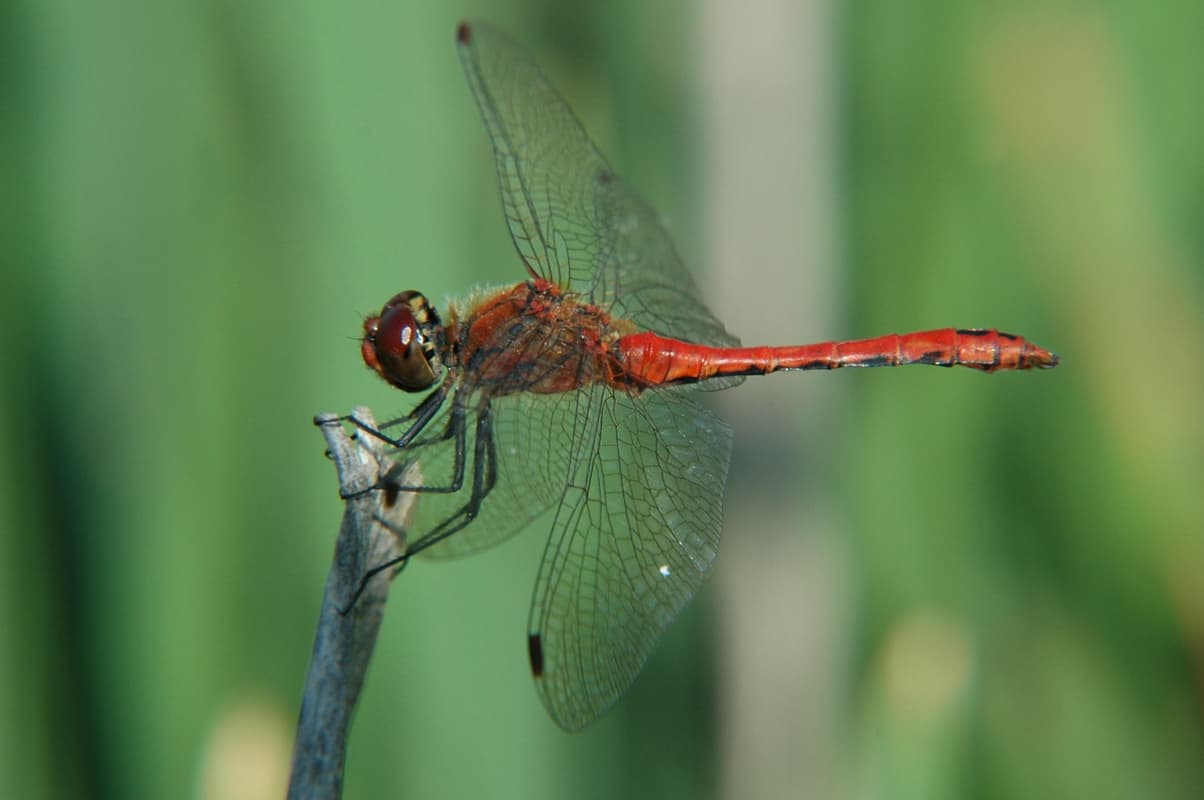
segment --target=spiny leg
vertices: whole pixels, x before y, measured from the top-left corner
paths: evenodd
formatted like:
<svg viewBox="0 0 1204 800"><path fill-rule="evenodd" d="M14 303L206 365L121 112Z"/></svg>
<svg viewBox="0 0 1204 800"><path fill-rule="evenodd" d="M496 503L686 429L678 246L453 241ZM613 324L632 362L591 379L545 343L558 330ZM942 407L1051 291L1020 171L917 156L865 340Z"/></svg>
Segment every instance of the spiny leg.
<svg viewBox="0 0 1204 800"><path fill-rule="evenodd" d="M424 429L437 414L448 394L448 389L445 383L430 394L406 416L387 422L379 428L383 428L413 420L409 428L398 438L390 437L379 429L368 425L359 420L352 414L340 419L352 423L357 429L374 437L390 446L401 449L409 445L416 435Z"/></svg>
<svg viewBox="0 0 1204 800"><path fill-rule="evenodd" d="M470 497L464 505L407 549L406 553L374 567L365 573L355 594L347 608L352 608L369 581L377 574L399 564L404 568L410 557L463 529L475 518L484 499L497 483L496 446L493 437L493 423L491 407L487 402L478 413L473 456L473 476ZM456 491L462 485L464 468L463 458L465 431L463 406L453 407L453 419L459 418L456 432L457 446L456 473L453 477L454 489L450 487L416 487L411 491ZM394 530L388 522L380 519L381 523Z"/></svg>
<svg viewBox="0 0 1204 800"><path fill-rule="evenodd" d="M486 402L478 413L473 456L473 479L469 498L463 506L408 548L406 558L431 546L463 529L477 516L482 502L497 483L496 446L493 436L493 419L491 406Z"/></svg>

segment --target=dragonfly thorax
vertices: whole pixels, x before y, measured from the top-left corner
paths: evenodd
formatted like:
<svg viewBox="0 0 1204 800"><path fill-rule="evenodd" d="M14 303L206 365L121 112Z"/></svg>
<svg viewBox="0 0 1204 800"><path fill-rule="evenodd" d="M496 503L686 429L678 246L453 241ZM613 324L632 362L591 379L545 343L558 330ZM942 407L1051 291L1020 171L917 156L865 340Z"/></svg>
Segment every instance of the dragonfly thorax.
<svg viewBox="0 0 1204 800"><path fill-rule="evenodd" d="M379 315L365 318L363 325L362 356L366 364L392 385L408 392L424 391L435 383L443 366L439 351L444 331L440 318L425 296L413 289L394 295L383 307Z"/></svg>

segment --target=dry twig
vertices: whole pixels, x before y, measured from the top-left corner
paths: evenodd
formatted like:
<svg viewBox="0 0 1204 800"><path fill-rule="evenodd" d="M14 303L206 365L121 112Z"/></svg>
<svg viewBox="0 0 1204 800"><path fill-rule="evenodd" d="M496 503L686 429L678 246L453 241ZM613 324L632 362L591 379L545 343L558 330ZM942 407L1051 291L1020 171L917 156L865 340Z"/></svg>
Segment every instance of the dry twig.
<svg viewBox="0 0 1204 800"><path fill-rule="evenodd" d="M365 574L373 567L401 556L406 543L396 531L403 531L415 495L403 493L392 507L387 505L386 492L372 490L394 463L383 451L381 442L368 435L349 436L339 416L323 413L314 419L326 439L329 453L337 469L340 495L346 499L344 514L325 588L298 725L288 797L292 800L327 800L340 797L349 728L382 619L393 570L384 570L370 580L356 599ZM357 407L355 417L367 426L376 427L369 409Z"/></svg>

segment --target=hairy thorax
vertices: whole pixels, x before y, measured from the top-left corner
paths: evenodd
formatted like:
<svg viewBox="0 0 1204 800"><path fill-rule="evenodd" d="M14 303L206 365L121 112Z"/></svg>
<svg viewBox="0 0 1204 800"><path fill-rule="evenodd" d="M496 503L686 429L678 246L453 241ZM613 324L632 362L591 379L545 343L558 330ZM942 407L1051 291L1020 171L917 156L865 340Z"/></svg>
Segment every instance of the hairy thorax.
<svg viewBox="0 0 1204 800"><path fill-rule="evenodd" d="M478 298L469 305L456 327L459 356L466 378L476 384L475 388L496 396L522 391L544 394L570 391L597 382L613 382L619 367L614 357L615 345L620 337L633 329L629 322L614 320L603 310L583 303L547 281L536 280Z"/></svg>

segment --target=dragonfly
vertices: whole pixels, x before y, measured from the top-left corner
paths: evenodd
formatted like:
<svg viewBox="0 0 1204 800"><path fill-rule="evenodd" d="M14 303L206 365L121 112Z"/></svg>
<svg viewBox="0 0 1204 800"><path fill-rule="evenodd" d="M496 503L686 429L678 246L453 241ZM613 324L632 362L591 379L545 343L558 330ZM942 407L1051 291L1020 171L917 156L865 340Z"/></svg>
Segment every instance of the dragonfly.
<svg viewBox="0 0 1204 800"><path fill-rule="evenodd" d="M733 431L704 404L704 392L735 386L747 376L786 371L921 364L968 367L986 372L1055 367L1058 356L1020 337L991 329L942 329L858 340L778 347L743 347L707 307L654 210L615 174L560 95L521 46L485 23L465 22L455 32L459 56L492 146L505 221L526 274L520 283L478 293L439 312L420 291L401 291L363 322L361 357L383 380L406 393L426 393L409 414L370 432L387 442L397 466L385 476L389 492L418 492L405 555L372 571L393 567L418 554L435 559L463 556L497 544L550 512L551 528L536 580L527 626L527 651L537 691L552 719L567 731L582 729L610 708L633 683L662 634L697 591L717 555ZM413 466L422 480L406 483Z"/></svg>

